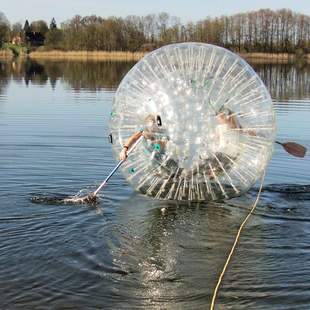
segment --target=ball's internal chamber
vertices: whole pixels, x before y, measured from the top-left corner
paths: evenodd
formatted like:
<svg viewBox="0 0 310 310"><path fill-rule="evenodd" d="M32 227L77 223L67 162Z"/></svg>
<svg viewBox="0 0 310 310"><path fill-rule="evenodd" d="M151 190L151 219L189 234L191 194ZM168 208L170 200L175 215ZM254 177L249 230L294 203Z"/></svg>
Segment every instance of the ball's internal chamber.
<svg viewBox="0 0 310 310"><path fill-rule="evenodd" d="M113 147L116 158L129 137L140 131L143 132L144 139L130 155L122 167L123 173L134 188L147 195L160 199L193 200L220 200L237 196L249 189L261 175L271 157L275 132L275 118L270 96L263 83L250 66L238 56L225 49L208 44L194 43L184 43L165 46L147 55L132 68L122 81L116 93L111 114L111 131L114 142Z"/></svg>

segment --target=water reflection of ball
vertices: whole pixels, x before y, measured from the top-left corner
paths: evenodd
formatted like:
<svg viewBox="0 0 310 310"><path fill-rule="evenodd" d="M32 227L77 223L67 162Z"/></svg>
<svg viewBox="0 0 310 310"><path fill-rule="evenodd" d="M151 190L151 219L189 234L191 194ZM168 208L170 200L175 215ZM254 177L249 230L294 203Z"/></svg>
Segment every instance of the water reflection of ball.
<svg viewBox="0 0 310 310"><path fill-rule="evenodd" d="M275 131L275 118L270 96L263 83L250 66L238 56L225 49L213 45L198 43L183 43L165 46L147 55L130 70L117 89L111 113L111 132L114 138L113 148L117 158L122 147L130 136L139 131L144 131L145 137L128 158L122 167L123 173L134 188L145 194L160 199L193 200L218 200L237 196L249 189L262 174L272 154Z"/></svg>

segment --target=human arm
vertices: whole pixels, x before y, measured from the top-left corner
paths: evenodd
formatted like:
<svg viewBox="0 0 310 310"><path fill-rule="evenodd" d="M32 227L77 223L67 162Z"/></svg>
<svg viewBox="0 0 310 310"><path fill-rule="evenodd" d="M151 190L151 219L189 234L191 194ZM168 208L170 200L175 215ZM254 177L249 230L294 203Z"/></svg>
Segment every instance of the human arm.
<svg viewBox="0 0 310 310"><path fill-rule="evenodd" d="M127 156L128 151L135 142L141 137L142 133L141 131L135 133L130 137L128 139L124 145L119 155L120 159L120 160L124 160L128 157Z"/></svg>
<svg viewBox="0 0 310 310"><path fill-rule="evenodd" d="M242 127L238 120L236 116L236 113L231 112L233 111L228 110L228 115L221 113L217 115L218 121L222 124L226 124L230 129L234 129L247 134L251 136L255 136L257 135L255 131L250 129L246 129Z"/></svg>

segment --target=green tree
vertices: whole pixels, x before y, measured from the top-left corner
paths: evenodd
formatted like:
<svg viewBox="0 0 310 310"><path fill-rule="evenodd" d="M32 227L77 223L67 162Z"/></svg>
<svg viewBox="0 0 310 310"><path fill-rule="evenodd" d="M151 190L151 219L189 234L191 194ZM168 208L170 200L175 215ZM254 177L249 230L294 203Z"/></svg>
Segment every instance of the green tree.
<svg viewBox="0 0 310 310"><path fill-rule="evenodd" d="M9 22L4 14L5 13L0 12L0 47L2 47L3 43L9 40L9 36L10 26Z"/></svg>
<svg viewBox="0 0 310 310"><path fill-rule="evenodd" d="M48 29L53 30L57 29L57 26L55 18L53 17L51 22L50 24L50 28Z"/></svg>
<svg viewBox="0 0 310 310"><path fill-rule="evenodd" d="M31 28L29 24L28 20L26 20L24 26L23 31L24 29L24 33L26 33L31 32Z"/></svg>
<svg viewBox="0 0 310 310"><path fill-rule="evenodd" d="M23 30L22 28L22 24L18 22L16 24L15 22L12 26L11 30L11 34L12 38L14 36L19 36L21 35Z"/></svg>
<svg viewBox="0 0 310 310"><path fill-rule="evenodd" d="M63 31L59 29L55 28L50 30L46 33L45 40L45 46L49 49L62 49L64 48L63 37L64 39Z"/></svg>
<svg viewBox="0 0 310 310"><path fill-rule="evenodd" d="M32 22L30 27L33 32L37 32L42 34L44 37L45 35L48 31L49 30L47 25L45 21L41 20L37 20L39 21L34 21Z"/></svg>

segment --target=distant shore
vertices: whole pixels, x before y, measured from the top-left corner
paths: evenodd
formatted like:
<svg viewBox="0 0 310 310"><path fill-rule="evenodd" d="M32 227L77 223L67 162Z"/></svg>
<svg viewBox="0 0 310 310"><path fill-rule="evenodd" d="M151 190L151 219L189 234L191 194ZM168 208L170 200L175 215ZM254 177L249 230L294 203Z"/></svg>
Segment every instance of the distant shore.
<svg viewBox="0 0 310 310"><path fill-rule="evenodd" d="M107 61L137 61L141 59L148 52L142 52L104 51L68 51L52 50L50 51L34 51L27 55L23 54L19 55L22 57L28 57L32 59L61 60L73 60L86 61L90 60ZM253 52L251 53L238 53L241 57L253 63L285 63L292 62L301 58L302 58L308 62L306 63L310 63L310 54L306 54L301 57L296 56L296 54L282 53L269 53ZM9 58L13 57L13 53L9 50L0 50L0 58Z"/></svg>
<svg viewBox="0 0 310 310"><path fill-rule="evenodd" d="M6 58L4 59L8 58L12 58L14 56L12 52L12 51L5 49L6 50L2 50L4 49L0 50L0 58Z"/></svg>
<svg viewBox="0 0 310 310"><path fill-rule="evenodd" d="M96 60L119 61L136 61L142 58L146 54L142 52L132 52L114 51L110 52L106 51L63 51L53 50L51 51L36 51L29 53L29 57L33 59L38 59L61 60Z"/></svg>
<svg viewBox="0 0 310 310"><path fill-rule="evenodd" d="M310 54L303 55L301 56L297 56L296 54L284 53L267 53L254 52L250 53L238 53L241 57L253 63L285 63L297 61L303 59L308 63L310 63Z"/></svg>
<svg viewBox="0 0 310 310"><path fill-rule="evenodd" d="M131 52L111 51L113 52L101 51L60 51L56 50L54 51L37 51L29 53L29 57L35 59L47 59L62 60L60 59L69 60L100 60L123 61L137 61L141 59L147 52L137 52L135 53ZM252 62L288 62L296 60L296 55L287 53L262 53L254 52L252 53L238 53L241 57ZM310 54L304 56L309 63L310 59Z"/></svg>

